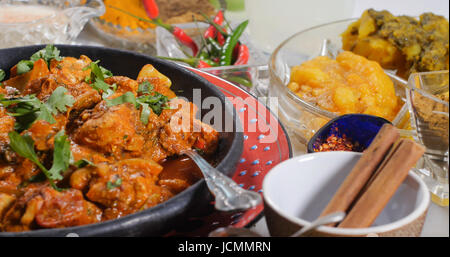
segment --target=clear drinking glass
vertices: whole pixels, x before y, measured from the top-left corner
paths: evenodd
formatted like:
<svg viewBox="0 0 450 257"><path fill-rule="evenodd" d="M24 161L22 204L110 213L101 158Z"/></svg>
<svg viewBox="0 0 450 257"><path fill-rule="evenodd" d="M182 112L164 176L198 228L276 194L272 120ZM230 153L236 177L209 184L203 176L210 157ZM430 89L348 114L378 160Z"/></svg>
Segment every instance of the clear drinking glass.
<svg viewBox="0 0 450 257"><path fill-rule="evenodd" d="M448 180L449 168L449 71L440 71L438 72L429 72L412 74L408 80L409 87L407 90L407 100L412 126L416 132L414 139L426 147L426 152L416 168L416 172L422 177L428 186L432 194L432 200L436 203L443 206L448 206L449 188Z"/></svg>
<svg viewBox="0 0 450 257"><path fill-rule="evenodd" d="M22 17L11 17L18 20L18 22L7 20L0 23L0 48L5 48L19 46L38 44L64 44L71 43L79 34L90 18L102 15L105 11L105 7L102 0L11 0L0 0L0 8L4 10L13 8L17 12L22 12ZM45 12L45 14L34 13L30 8L34 8L38 12ZM28 9L28 15L36 16L35 20L27 16L26 12Z"/></svg>

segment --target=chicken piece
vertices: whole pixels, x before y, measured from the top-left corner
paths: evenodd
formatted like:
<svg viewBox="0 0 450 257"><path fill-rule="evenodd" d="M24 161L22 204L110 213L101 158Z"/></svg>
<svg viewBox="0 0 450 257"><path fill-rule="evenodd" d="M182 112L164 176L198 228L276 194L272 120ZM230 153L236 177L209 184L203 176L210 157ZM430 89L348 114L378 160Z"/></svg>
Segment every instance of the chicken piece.
<svg viewBox="0 0 450 257"><path fill-rule="evenodd" d="M71 109L73 111L71 112L76 111L79 113L84 110L87 109L92 108L102 100L102 98L99 92L86 83L82 82L71 86L67 87L69 94L73 96L75 101Z"/></svg>
<svg viewBox="0 0 450 257"><path fill-rule="evenodd" d="M95 164L103 162L109 162L109 159L105 157L105 155L91 149L90 148L81 146L72 141L71 142L71 149L72 155L74 162L76 162L84 159L85 160L89 161Z"/></svg>
<svg viewBox="0 0 450 257"><path fill-rule="evenodd" d="M14 130L15 120L14 118L8 115L6 109L1 106L0 107L0 159L10 160L11 155L13 154L9 149L9 142L10 144L8 133Z"/></svg>
<svg viewBox="0 0 450 257"><path fill-rule="evenodd" d="M60 130L65 129L66 123L67 123L67 119L65 115L60 114L54 117L56 121L54 124L50 124L50 123L44 120L39 120L34 122L27 131L27 134L30 135L34 142L36 149L40 151L47 151L53 149L53 141L54 137Z"/></svg>
<svg viewBox="0 0 450 257"><path fill-rule="evenodd" d="M101 102L91 111L82 113L81 116L82 125L75 132L73 137L75 142L81 145L103 153L108 154L120 159L124 151L129 152L136 156L140 155L142 151L142 146L144 143L144 138L136 132L143 126L139 118L139 114L135 107L130 103L122 104L110 107L107 107L105 102Z"/></svg>
<svg viewBox="0 0 450 257"><path fill-rule="evenodd" d="M41 171L37 166L37 165L32 162L28 159L24 159L14 168L15 176L16 176L21 179L22 182L27 181L28 181L33 177L39 174Z"/></svg>
<svg viewBox="0 0 450 257"><path fill-rule="evenodd" d="M78 190L74 189L70 189L59 192L45 184L32 184L23 190L24 194L18 197L12 206L6 213L3 218L2 225L3 223L2 231L20 231L29 230L38 227L52 228L73 226L82 225L99 222L101 217L102 212L98 207L84 199L82 193Z"/></svg>
<svg viewBox="0 0 450 257"><path fill-rule="evenodd" d="M22 183L22 179L18 175L14 173L14 169L13 166L6 166L0 165L0 172L4 174L1 175L0 182L0 192L8 194L18 194L19 190L18 186Z"/></svg>
<svg viewBox="0 0 450 257"><path fill-rule="evenodd" d="M131 92L136 96L137 96L138 88L139 86L137 82L127 77L119 76L114 76L105 79L105 82L110 85L116 84L117 88L115 92L110 98L114 98L127 92Z"/></svg>
<svg viewBox="0 0 450 257"><path fill-rule="evenodd" d="M106 220L116 218L139 210L147 203L147 199L154 193L155 187L155 183L162 168L159 164L151 160L139 159L128 159L111 164L100 164L95 167L87 167L76 171L72 174L70 182L72 187L77 188L82 188L86 186L86 182L91 177L89 184L89 189L86 195L89 200L100 204L106 207L103 219Z"/></svg>
<svg viewBox="0 0 450 257"><path fill-rule="evenodd" d="M40 59L36 61L35 60L34 65L32 70L26 73L16 76L12 77L8 80L2 82L3 86L7 87L11 87L15 88L21 92L26 88L35 80L38 80L49 75L49 70L47 64L44 59Z"/></svg>
<svg viewBox="0 0 450 257"><path fill-rule="evenodd" d="M58 84L71 85L75 85L80 83L84 81L86 77L90 75L91 71L90 69L83 70L92 62L87 56L82 55L79 59L72 57L65 57L60 61L54 60L56 59L51 60L50 65L50 72L55 75L56 81Z"/></svg>
<svg viewBox="0 0 450 257"><path fill-rule="evenodd" d="M45 184L31 184L25 188L21 188L19 193L16 194L17 199L13 204L6 212L2 218L0 225L0 231L16 232L29 230L33 228L33 224L32 222L37 212L38 207L42 204L42 197L40 193L42 189L48 185Z"/></svg>
<svg viewBox="0 0 450 257"><path fill-rule="evenodd" d="M13 195L2 193L0 191L0 221L3 215L9 208L13 203L15 201L16 197Z"/></svg>
<svg viewBox="0 0 450 257"><path fill-rule="evenodd" d="M217 149L219 142L219 133L213 128L209 125L204 123L201 123L201 132L198 136L195 143L194 142L194 147L200 150L207 155L211 155L215 153ZM195 120L199 123L201 121Z"/></svg>
<svg viewBox="0 0 450 257"><path fill-rule="evenodd" d="M198 148L206 153L212 153L216 150L219 138L218 133L210 126L195 118L195 114L197 111L197 107L193 104L180 99L175 99L169 102L171 108L163 111L160 117L161 121L167 121L162 129L159 137L161 146L171 155L175 154L180 155L183 151L191 149L194 147Z"/></svg>
<svg viewBox="0 0 450 257"><path fill-rule="evenodd" d="M47 187L42 190L43 202L36 215L36 222L39 226L47 228L53 228L75 226L84 225L99 222L101 219L102 212L100 208L85 200L81 191L74 189L70 189L59 192L49 187Z"/></svg>

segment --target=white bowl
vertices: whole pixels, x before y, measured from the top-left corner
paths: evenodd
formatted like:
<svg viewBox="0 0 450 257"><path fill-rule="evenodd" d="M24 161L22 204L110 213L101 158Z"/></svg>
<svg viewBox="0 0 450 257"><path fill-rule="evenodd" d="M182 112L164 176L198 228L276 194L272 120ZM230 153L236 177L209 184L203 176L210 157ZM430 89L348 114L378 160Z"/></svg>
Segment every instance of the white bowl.
<svg viewBox="0 0 450 257"><path fill-rule="evenodd" d="M362 154L353 152L321 152L296 157L283 162L274 167L265 178L263 184L263 191L266 220L271 236L289 236L304 226L309 225L311 221L315 220L326 206ZM430 195L425 184L417 175L410 171L408 176L371 227L367 228L340 228L321 226L310 234L315 236L419 236L421 232L430 201Z"/></svg>

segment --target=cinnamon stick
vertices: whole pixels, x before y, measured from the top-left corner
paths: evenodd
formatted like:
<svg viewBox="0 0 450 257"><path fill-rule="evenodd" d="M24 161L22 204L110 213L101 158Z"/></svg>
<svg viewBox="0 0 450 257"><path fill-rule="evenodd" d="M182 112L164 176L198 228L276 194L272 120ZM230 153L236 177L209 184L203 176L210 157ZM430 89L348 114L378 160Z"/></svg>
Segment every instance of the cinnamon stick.
<svg viewBox="0 0 450 257"><path fill-rule="evenodd" d="M341 185L336 193L321 214L320 217L327 215L334 212L342 211L347 212L351 204L355 202L357 197L370 178L376 170L379 164L391 147L399 138L399 132L395 127L389 124L384 124L370 145L365 151L350 173Z"/></svg>
<svg viewBox="0 0 450 257"><path fill-rule="evenodd" d="M410 169L413 167L423 154L425 152L425 148L410 140L402 139L396 149L385 163L385 165L381 167L377 175L349 212L346 217L337 227L350 228L362 228L370 226L381 212L399 187L406 178Z"/></svg>

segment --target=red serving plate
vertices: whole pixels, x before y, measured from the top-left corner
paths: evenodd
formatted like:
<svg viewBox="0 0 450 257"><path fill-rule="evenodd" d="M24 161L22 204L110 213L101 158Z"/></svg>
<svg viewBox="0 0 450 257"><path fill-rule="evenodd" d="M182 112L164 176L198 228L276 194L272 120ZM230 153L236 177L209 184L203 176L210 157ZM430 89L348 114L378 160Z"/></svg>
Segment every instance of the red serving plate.
<svg viewBox="0 0 450 257"><path fill-rule="evenodd" d="M246 189L262 193L262 185L264 177L274 166L283 161L292 157L290 142L287 134L283 127L274 114L253 96L244 90L218 77L196 69L190 69L218 87L224 93L226 97L230 97L242 123L244 130L244 146L243 153L235 172L232 178L242 187ZM215 210L213 205L211 204L208 210L207 215L199 217L191 217L184 225L173 230L166 236L208 236L209 232L221 227L233 226L234 227L248 227L256 223L263 215L263 204L243 212L220 212Z"/></svg>

